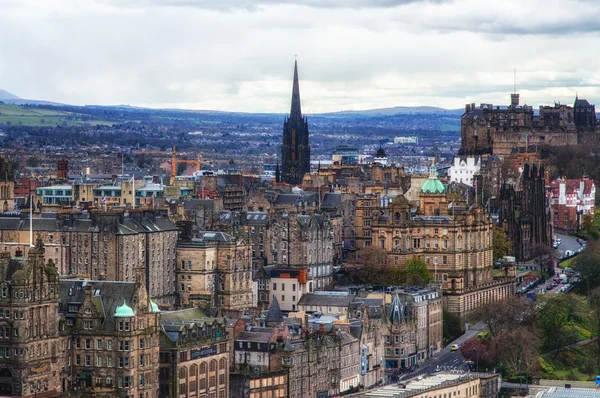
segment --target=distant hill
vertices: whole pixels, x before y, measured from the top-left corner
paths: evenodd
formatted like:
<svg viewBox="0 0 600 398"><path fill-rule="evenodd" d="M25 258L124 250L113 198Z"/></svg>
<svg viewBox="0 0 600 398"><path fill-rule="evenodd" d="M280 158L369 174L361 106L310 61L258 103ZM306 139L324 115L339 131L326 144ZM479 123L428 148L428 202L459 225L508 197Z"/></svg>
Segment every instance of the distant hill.
<svg viewBox="0 0 600 398"><path fill-rule="evenodd" d="M26 104L35 105L53 105L57 106L60 105L64 105L64 104L48 101L40 100L24 99L17 96L5 90L0 89L0 101L6 104L19 105L28 105Z"/></svg>
<svg viewBox="0 0 600 398"><path fill-rule="evenodd" d="M21 98L13 94L6 91L7 90L0 89L0 101L6 102L3 100L20 100Z"/></svg>
<svg viewBox="0 0 600 398"><path fill-rule="evenodd" d="M463 113L463 109L450 109L428 106L417 106L413 107L407 106L396 106L396 107L365 110L350 110L327 113L322 115L352 115L350 114L370 116L371 115L394 115L403 114L426 113L444 113L459 114Z"/></svg>

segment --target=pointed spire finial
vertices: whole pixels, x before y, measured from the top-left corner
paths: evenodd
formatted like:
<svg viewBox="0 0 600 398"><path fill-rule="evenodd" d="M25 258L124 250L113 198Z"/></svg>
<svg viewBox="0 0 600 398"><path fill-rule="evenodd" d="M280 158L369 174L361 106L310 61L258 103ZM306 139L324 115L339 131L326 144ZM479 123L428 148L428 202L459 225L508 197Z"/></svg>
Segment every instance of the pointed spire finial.
<svg viewBox="0 0 600 398"><path fill-rule="evenodd" d="M292 97L290 117L292 119L297 118L302 119L301 107L299 87L298 69L297 64L297 60L295 60L294 68L293 85Z"/></svg>

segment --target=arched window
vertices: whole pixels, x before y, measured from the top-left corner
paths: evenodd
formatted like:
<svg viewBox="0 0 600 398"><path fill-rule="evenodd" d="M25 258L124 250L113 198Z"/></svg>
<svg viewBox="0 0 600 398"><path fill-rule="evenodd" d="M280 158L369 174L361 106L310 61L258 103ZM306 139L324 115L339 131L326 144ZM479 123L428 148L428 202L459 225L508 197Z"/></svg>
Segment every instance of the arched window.
<svg viewBox="0 0 600 398"><path fill-rule="evenodd" d="M186 367L182 367L179 372L179 378L181 379L185 379L187 376L187 369Z"/></svg>
<svg viewBox="0 0 600 398"><path fill-rule="evenodd" d="M203 361L200 365L200 371L199 371L201 375L205 374L206 372L206 363L204 362Z"/></svg>
<svg viewBox="0 0 600 398"><path fill-rule="evenodd" d="M217 364L216 360L212 360L210 363L210 372L212 372L216 371L217 365Z"/></svg>
<svg viewBox="0 0 600 398"><path fill-rule="evenodd" d="M226 360L225 358L221 358L219 362L219 369L222 370L226 368Z"/></svg>

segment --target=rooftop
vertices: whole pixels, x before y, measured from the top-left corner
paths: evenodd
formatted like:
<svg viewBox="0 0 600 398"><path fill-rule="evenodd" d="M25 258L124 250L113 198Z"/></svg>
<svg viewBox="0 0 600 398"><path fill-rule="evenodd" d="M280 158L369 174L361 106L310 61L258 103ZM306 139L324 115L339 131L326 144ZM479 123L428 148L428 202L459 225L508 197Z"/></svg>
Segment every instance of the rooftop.
<svg viewBox="0 0 600 398"><path fill-rule="evenodd" d="M575 398L600 397L600 392L599 390L579 388L573 388L553 387L546 391L542 391L538 393L535 397L554 398Z"/></svg>

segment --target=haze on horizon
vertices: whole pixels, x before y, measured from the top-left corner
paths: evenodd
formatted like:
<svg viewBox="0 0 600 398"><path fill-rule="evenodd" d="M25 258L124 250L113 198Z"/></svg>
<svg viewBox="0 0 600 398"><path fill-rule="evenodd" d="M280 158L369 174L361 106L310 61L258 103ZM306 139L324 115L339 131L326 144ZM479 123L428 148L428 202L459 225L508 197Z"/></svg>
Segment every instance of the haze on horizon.
<svg viewBox="0 0 600 398"><path fill-rule="evenodd" d="M429 0L0 0L0 88L24 98L75 104L129 105L156 108L177 108L253 112L289 112L294 54L298 56L303 112L310 113L402 106L435 106L461 109L466 102L508 104L513 85L513 68L517 68L517 82L522 102L531 105L573 102L576 93L594 103L600 103L600 61L595 52L600 34L600 2L585 0L549 1Z"/></svg>

